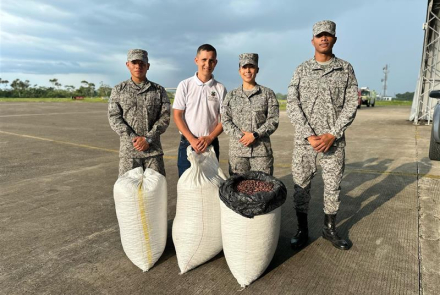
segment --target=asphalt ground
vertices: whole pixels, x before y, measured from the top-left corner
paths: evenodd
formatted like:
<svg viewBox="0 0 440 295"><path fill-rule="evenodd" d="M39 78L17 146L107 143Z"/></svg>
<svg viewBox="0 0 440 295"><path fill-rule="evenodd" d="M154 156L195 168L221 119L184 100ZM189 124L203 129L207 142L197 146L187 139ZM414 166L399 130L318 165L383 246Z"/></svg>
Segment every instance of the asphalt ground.
<svg viewBox="0 0 440 295"><path fill-rule="evenodd" d="M176 160L179 135L173 122L162 137L168 185L168 241L163 255L151 270L144 273L129 261L122 249L112 193L113 185L117 178L119 137L109 128L105 104L77 103L0 103L0 294L234 294L240 287L230 271L222 253L207 263L180 276L171 235L171 224L175 215L177 174ZM296 252L290 249L290 239L295 233L296 223L292 199L293 186L290 170L294 131L285 112L281 112L279 129L271 136L275 157L275 176L283 181L288 189L288 199L282 208L281 234L275 256L265 273L240 294L440 294L440 163L427 158L431 126L414 126L408 119L410 107L363 107L347 131L346 170L342 183L341 208L338 217L338 232L353 244L349 251L338 250L321 237L323 218L322 203L323 183L319 173L313 181L311 208L309 216L310 242L304 249ZM227 174L228 138L223 133L220 137L221 149L221 167Z"/></svg>

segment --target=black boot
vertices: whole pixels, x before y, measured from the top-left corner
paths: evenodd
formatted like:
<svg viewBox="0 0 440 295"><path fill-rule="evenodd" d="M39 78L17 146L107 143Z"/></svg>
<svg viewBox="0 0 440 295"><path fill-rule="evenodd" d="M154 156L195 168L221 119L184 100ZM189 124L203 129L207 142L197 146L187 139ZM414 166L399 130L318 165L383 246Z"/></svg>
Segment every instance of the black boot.
<svg viewBox="0 0 440 295"><path fill-rule="evenodd" d="M335 221L336 219L336 214L331 215L329 214L325 214L324 225L323 231L322 234L323 238L324 238L330 241L333 245L335 247L342 250L348 250L349 246L347 242L339 237L336 231Z"/></svg>
<svg viewBox="0 0 440 295"><path fill-rule="evenodd" d="M307 244L308 238L308 230L307 213L300 212L296 212L298 223L298 227L296 235L291 239L291 247L294 249L299 249L303 247Z"/></svg>

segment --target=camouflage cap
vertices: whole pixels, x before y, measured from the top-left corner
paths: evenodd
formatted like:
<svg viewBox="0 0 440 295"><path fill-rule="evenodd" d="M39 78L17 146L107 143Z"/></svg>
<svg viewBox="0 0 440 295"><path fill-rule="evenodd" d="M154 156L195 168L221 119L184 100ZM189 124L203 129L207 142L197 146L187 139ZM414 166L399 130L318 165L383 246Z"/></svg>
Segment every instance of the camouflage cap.
<svg viewBox="0 0 440 295"><path fill-rule="evenodd" d="M255 65L253 66L258 67L258 54L254 53L244 53L239 55L239 66L241 67L245 65L250 64Z"/></svg>
<svg viewBox="0 0 440 295"><path fill-rule="evenodd" d="M148 62L148 55L147 51L140 49L132 49L128 51L127 57L127 61L140 60L147 64Z"/></svg>
<svg viewBox="0 0 440 295"><path fill-rule="evenodd" d="M313 35L316 36L321 33L324 32L326 32L334 36L335 36L336 30L336 24L332 21L328 20L324 20L318 22L313 25Z"/></svg>

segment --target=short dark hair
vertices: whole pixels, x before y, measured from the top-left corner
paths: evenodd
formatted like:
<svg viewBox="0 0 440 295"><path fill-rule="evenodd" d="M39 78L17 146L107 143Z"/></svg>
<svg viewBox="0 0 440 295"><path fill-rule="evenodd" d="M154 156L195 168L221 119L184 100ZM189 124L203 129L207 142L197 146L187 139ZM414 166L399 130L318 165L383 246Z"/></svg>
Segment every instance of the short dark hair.
<svg viewBox="0 0 440 295"><path fill-rule="evenodd" d="M217 53L216 50L212 45L208 44L204 44L200 46L199 46L197 50L197 54L198 54L202 51L214 52L216 57L217 57Z"/></svg>

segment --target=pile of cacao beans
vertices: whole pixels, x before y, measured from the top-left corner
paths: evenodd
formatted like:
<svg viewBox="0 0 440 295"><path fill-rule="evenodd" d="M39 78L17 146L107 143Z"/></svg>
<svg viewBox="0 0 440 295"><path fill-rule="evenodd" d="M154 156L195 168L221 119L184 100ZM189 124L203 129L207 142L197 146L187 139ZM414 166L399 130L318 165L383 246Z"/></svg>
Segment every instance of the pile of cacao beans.
<svg viewBox="0 0 440 295"><path fill-rule="evenodd" d="M236 191L243 194L252 195L259 192L269 192L273 190L273 184L269 182L257 180L242 180L236 184Z"/></svg>

